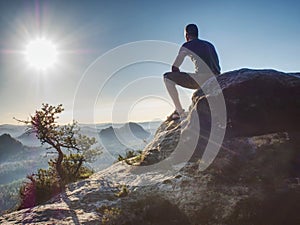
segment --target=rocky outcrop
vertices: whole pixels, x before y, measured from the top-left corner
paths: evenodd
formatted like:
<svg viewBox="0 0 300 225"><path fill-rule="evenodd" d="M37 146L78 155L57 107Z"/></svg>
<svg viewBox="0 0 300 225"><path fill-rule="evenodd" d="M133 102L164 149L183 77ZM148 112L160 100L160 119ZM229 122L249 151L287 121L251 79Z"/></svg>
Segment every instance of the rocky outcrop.
<svg viewBox="0 0 300 225"><path fill-rule="evenodd" d="M193 101L197 108L199 116L202 121L209 121L211 112L208 104L208 100L213 99L223 94L226 106L227 119L226 136L230 137L253 136L276 132L289 131L287 132L299 131L300 123L300 73L285 73L272 70L259 70L241 69L234 71L228 72L216 77L219 86L215 84L213 79L208 80L203 87L193 94ZM208 127L201 127L204 129L211 129ZM204 95L203 89L207 91Z"/></svg>
<svg viewBox="0 0 300 225"><path fill-rule="evenodd" d="M166 121L160 126L153 141L144 149L144 165L153 164L158 162L170 156L176 147L179 148L179 152L185 152L190 148L194 155L188 154L185 156L187 160L197 160L202 156L211 136L216 136L220 138L216 141L212 141L212 145L222 145L223 138L227 139L235 137L248 137L279 132L288 132L292 135L295 132L300 132L300 74L292 73L288 74L271 70L257 70L243 69L225 73L207 81L201 88L195 92L192 99L193 103L187 120L178 123ZM214 124L212 124L212 117L214 117ZM180 146L178 147L179 140L181 140ZM178 158L183 158L182 153Z"/></svg>
<svg viewBox="0 0 300 225"><path fill-rule="evenodd" d="M203 149L209 144L220 145L209 136L213 116L207 116L210 109L207 104L221 93L213 87L209 94L204 95L200 90L195 93L193 100L194 104L186 120L181 122L165 121L158 129L153 140L144 150L141 162L130 165L124 162L117 163L85 180L69 185L65 192L43 205L0 216L0 223L9 224L23 223L28 224L180 224L226 224L230 225L251 224L298 224L300 205L300 144L297 123L298 108L293 107L300 103L295 98L300 95L297 89L299 82L297 76L271 71L240 70L221 75L217 78L223 91L227 112L227 124L217 123L217 130L226 131L218 152L208 151L213 161L205 161L206 153ZM273 86L282 91L282 96L287 96L288 85L293 95L285 101L279 98ZM268 117L256 118L263 114L263 109L275 114ZM188 160L183 163L176 161L179 155ZM168 161L163 167L155 168L161 161ZM213 84L209 81L204 85L203 90ZM272 96L262 88L273 90ZM196 152L190 159L186 153ZM200 133L196 128L200 120ZM281 116L283 121L273 121ZM275 96L277 100L269 101ZM297 124L292 124L292 119ZM253 109L262 110L257 112Z"/></svg>

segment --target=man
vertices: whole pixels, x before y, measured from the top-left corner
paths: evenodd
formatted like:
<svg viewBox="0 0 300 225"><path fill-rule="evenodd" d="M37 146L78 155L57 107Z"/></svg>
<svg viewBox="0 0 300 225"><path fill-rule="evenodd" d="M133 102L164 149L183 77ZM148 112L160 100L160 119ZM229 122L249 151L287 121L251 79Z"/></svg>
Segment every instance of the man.
<svg viewBox="0 0 300 225"><path fill-rule="evenodd" d="M176 87L175 86L176 84L186 88L192 89L196 89L200 88L200 85L204 83L206 79L212 75L216 75L220 74L220 69L218 57L215 49L213 45L206 41L198 39L198 27L194 24L190 24L185 27L185 37L186 41L181 47L172 67L172 72L168 72L164 74L164 80L167 90L169 94L172 99L175 106L175 111L167 118L170 120L178 120L184 116L184 110L181 105ZM189 56L195 65L195 73L189 73L181 72L179 68L183 61L186 56Z"/></svg>

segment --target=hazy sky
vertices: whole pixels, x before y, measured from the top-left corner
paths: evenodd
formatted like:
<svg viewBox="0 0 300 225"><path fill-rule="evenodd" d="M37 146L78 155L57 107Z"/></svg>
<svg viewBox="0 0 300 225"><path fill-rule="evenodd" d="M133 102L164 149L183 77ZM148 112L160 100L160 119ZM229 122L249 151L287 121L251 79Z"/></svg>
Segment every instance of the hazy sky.
<svg viewBox="0 0 300 225"><path fill-rule="evenodd" d="M163 119L173 110L163 85L162 76L170 67L164 63L150 62L133 64L114 72L106 82L99 83L106 68L102 67L91 68L92 63L111 50L121 45L137 41L150 40L162 41L180 45L184 42L183 29L187 23L196 23L200 30L200 38L211 41L215 46L219 55L222 72L243 68L269 68L285 71L300 71L299 54L300 26L299 1L265 1L261 0L245 1L213 1L113 1L89 0L85 1L63 0L40 1L0 0L0 123L14 123L13 116L24 120L44 103L55 104L62 103L66 110L61 121L66 122L72 120L72 114L81 123L133 120L135 121ZM30 67L26 61L23 53L26 46L31 40L42 36L56 44L59 53L57 65L42 72ZM181 89L181 96L186 108L190 103L191 92ZM154 54L159 54L155 49L147 48L148 53L155 50ZM130 58L134 51L122 58ZM73 106L74 101L78 102L75 110ZM190 67L187 59L186 68ZM176 54L170 56L172 60Z"/></svg>

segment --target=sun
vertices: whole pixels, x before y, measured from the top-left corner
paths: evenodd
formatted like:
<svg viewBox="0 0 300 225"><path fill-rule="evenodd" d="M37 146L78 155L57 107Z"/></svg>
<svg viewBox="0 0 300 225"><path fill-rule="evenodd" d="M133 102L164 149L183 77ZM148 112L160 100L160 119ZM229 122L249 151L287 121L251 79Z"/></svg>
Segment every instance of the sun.
<svg viewBox="0 0 300 225"><path fill-rule="evenodd" d="M45 70L52 67L57 61L58 52L56 47L51 41L44 38L39 38L29 42L27 46L26 45L25 54L26 58L29 65L39 70Z"/></svg>

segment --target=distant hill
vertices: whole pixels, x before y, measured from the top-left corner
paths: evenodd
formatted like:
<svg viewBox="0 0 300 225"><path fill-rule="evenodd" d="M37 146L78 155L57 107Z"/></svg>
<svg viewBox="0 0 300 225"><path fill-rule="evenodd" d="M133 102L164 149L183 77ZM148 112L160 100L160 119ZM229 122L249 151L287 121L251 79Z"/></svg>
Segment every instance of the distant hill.
<svg viewBox="0 0 300 225"><path fill-rule="evenodd" d="M144 140L145 139L149 138L150 134L148 131L144 130L144 128L138 124L136 123L131 122L127 123L118 130L122 135L125 134L127 136L131 134L135 136L136 138Z"/></svg>
<svg viewBox="0 0 300 225"><path fill-rule="evenodd" d="M138 124L141 126L147 131L154 135L158 127L161 125L163 121L161 120L154 120L156 121L151 121L139 122Z"/></svg>
<svg viewBox="0 0 300 225"><path fill-rule="evenodd" d="M124 151L127 149L138 149L143 148L145 144L145 140L149 138L150 137L150 133L137 123L129 122L118 128L113 127L111 126L105 129L102 129L99 134L101 140L104 147L110 152L116 152Z"/></svg>
<svg viewBox="0 0 300 225"><path fill-rule="evenodd" d="M25 151L25 148L22 143L10 136L12 135L9 134L4 134L0 136L0 162L2 162L4 161L8 158L14 155L19 154Z"/></svg>
<svg viewBox="0 0 300 225"><path fill-rule="evenodd" d="M45 153L44 149L37 147L29 147L24 145L19 141L14 138L9 134L4 134L0 136L0 185L4 184L20 179L25 178L27 174L34 172L39 168L43 168L47 167L47 158L44 157Z"/></svg>
<svg viewBox="0 0 300 225"><path fill-rule="evenodd" d="M100 128L99 130L95 125L81 125L79 126L80 128L80 133L89 137L95 137L95 138L99 137L99 132Z"/></svg>
<svg viewBox="0 0 300 225"><path fill-rule="evenodd" d="M133 137L139 139L147 139L150 135L150 133L143 128L143 127L136 123L130 122L125 124L119 128L115 128L111 126L107 128L100 131L100 137L108 137L110 138L114 137L118 137L122 139L126 137L132 136Z"/></svg>
<svg viewBox="0 0 300 225"><path fill-rule="evenodd" d="M25 131L24 133L17 137L15 138L18 140L23 144L27 146L41 146L41 144L40 140L37 139L39 138L37 138L35 133L28 133Z"/></svg>
<svg viewBox="0 0 300 225"><path fill-rule="evenodd" d="M150 135L151 134L140 125L136 123L130 122L125 124L119 128L115 128L111 126L105 129L103 129L100 131L100 135L112 135L118 133L116 134L124 135L129 133L127 132L131 132L136 138L143 139L148 138Z"/></svg>
<svg viewBox="0 0 300 225"><path fill-rule="evenodd" d="M24 133L27 127L23 125L19 125L5 124L1 124L0 127L0 135L6 134L10 134L12 137L16 137L19 136Z"/></svg>

